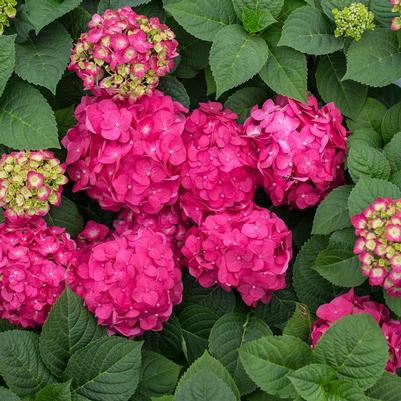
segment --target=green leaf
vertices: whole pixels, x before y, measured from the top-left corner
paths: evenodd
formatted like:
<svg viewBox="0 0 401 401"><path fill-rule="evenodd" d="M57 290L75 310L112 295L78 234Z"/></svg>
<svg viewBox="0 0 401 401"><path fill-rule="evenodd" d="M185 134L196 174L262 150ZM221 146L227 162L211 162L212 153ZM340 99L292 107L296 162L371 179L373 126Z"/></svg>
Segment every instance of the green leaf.
<svg viewBox="0 0 401 401"><path fill-rule="evenodd" d="M401 317L401 298L399 297L393 297L389 295L388 294L386 291L383 291L383 295L385 300L386 305L390 308L392 312L393 312L399 317Z"/></svg>
<svg viewBox="0 0 401 401"><path fill-rule="evenodd" d="M63 138L68 130L74 126L77 123L74 113L75 106L73 104L72 106L61 109L55 111L55 116L57 124L58 134L59 132L59 138Z"/></svg>
<svg viewBox="0 0 401 401"><path fill-rule="evenodd" d="M391 176L389 181L394 184L400 189L401 189L401 170L399 171L398 171Z"/></svg>
<svg viewBox="0 0 401 401"><path fill-rule="evenodd" d="M366 145L380 150L383 146L383 140L381 134L372 128L357 128L347 140L347 145L348 149L352 149L353 147L357 147L362 145L366 146Z"/></svg>
<svg viewBox="0 0 401 401"><path fill-rule="evenodd" d="M15 71L21 78L33 84L42 86L48 88L54 95L56 91L56 87L64 72L69 61L72 40L69 34L60 22L56 22L43 29L33 41L30 37L24 44L16 43L16 62Z"/></svg>
<svg viewBox="0 0 401 401"><path fill-rule="evenodd" d="M392 171L395 172L401 170L401 155L399 150L401 149L401 131L394 136L393 137L389 143L384 147L384 153L391 166Z"/></svg>
<svg viewBox="0 0 401 401"><path fill-rule="evenodd" d="M294 400L285 399L274 396L271 395L261 391L257 391L248 396L247 399L249 401L300 401L298 398Z"/></svg>
<svg viewBox="0 0 401 401"><path fill-rule="evenodd" d="M350 79L374 87L380 87L388 85L401 77L401 50L398 44L397 37L389 29L383 29L377 28L373 31L367 31L359 42L352 42L347 52L347 71L342 80Z"/></svg>
<svg viewBox="0 0 401 401"><path fill-rule="evenodd" d="M265 29L269 26L278 21L274 18L269 10L256 10L246 7L243 10L242 18L243 26L246 31L250 33L256 33L261 31Z"/></svg>
<svg viewBox="0 0 401 401"><path fill-rule="evenodd" d="M36 396L35 401L71 401L71 396L70 387L71 381L66 383L58 384L50 384L44 387Z"/></svg>
<svg viewBox="0 0 401 401"><path fill-rule="evenodd" d="M65 379L73 379L71 386L74 392L95 401L110 401L111 396L114 401L126 401L135 391L139 381L141 360L141 347L142 343L125 339L120 337L104 337L92 342L84 348L80 349L73 354L69 361L64 374Z"/></svg>
<svg viewBox="0 0 401 401"><path fill-rule="evenodd" d="M267 96L267 92L263 88L253 87L247 87L238 90L231 95L225 103L225 107L229 108L236 113L239 117L239 122L243 123L248 116L251 108L258 104L262 104L266 100Z"/></svg>
<svg viewBox="0 0 401 401"><path fill-rule="evenodd" d="M367 391L367 395L371 397L376 398L381 401L399 401L401 389L401 377L385 372L378 382L372 387Z"/></svg>
<svg viewBox="0 0 401 401"><path fill-rule="evenodd" d="M3 387L0 387L0 399L3 401L21 401L21 400L17 395L13 393L9 390Z"/></svg>
<svg viewBox="0 0 401 401"><path fill-rule="evenodd" d="M39 345L42 359L53 374L60 377L64 371L71 356L77 351L83 348L93 341L104 335L104 331L97 323L93 315L84 307L81 299L67 286L63 293L52 309L42 329Z"/></svg>
<svg viewBox="0 0 401 401"><path fill-rule="evenodd" d="M348 170L354 182L357 183L361 176L366 176L386 180L390 177L391 171L391 166L385 155L379 150L366 145L359 145L351 148L348 154L347 161Z"/></svg>
<svg viewBox="0 0 401 401"><path fill-rule="evenodd" d="M340 108L343 114L352 118L356 118L359 114L366 100L368 87L353 81L343 81L342 79L346 71L346 60L343 52L337 52L332 54L319 57L318 65L316 71L315 77L319 93L325 102L334 102L336 106Z"/></svg>
<svg viewBox="0 0 401 401"><path fill-rule="evenodd" d="M5 87L14 70L15 64L15 43L16 35L2 35L0 38L0 98L3 93Z"/></svg>
<svg viewBox="0 0 401 401"><path fill-rule="evenodd" d="M312 234L323 235L328 235L337 230L343 229L351 226L348 209L348 199L353 186L350 185L344 185L331 191L319 205L316 211L313 224Z"/></svg>
<svg viewBox="0 0 401 401"><path fill-rule="evenodd" d="M298 369L307 364L310 356L310 348L298 338L284 335L279 337L269 336L244 344L239 350L240 358L249 377L264 391L272 395L276 395L282 398L297 396L295 390L288 378L288 374Z"/></svg>
<svg viewBox="0 0 401 401"><path fill-rule="evenodd" d="M333 30L327 17L317 9L309 6L305 6L297 9L288 17L284 24L282 36L279 42L279 46L287 46L295 49L301 52L309 54L318 55L333 53L343 48L344 43L342 39L336 38L333 34Z"/></svg>
<svg viewBox="0 0 401 401"><path fill-rule="evenodd" d="M362 274L359 268L360 263L357 256L356 257L351 249L346 249L342 246L335 246L337 247L330 246L330 247L320 252L316 260L313 268L323 277L334 285L344 287L353 287L361 285L366 279Z"/></svg>
<svg viewBox="0 0 401 401"><path fill-rule="evenodd" d="M382 121L387 109L384 105L375 99L371 98L367 98L366 102L361 111L361 112L355 121L348 121L348 125L351 130L354 131L360 128L368 128L376 130L377 132L381 132L381 127Z"/></svg>
<svg viewBox="0 0 401 401"><path fill-rule="evenodd" d="M74 202L63 195L61 205L57 207L53 206L48 213L45 218L47 222L50 226L56 226L63 227L74 237L78 235L82 231L84 224L83 218L80 214Z"/></svg>
<svg viewBox="0 0 401 401"><path fill-rule="evenodd" d="M37 33L44 27L52 22L57 19L71 11L75 8L79 6L82 0L65 0L61 1L55 0L25 0L25 10L29 20L34 27Z"/></svg>
<svg viewBox="0 0 401 401"><path fill-rule="evenodd" d="M287 376L295 388L298 394L308 401L321 401L327 399L326 387L328 383L336 378L336 371L326 365L316 364L312 364L303 367L295 371Z"/></svg>
<svg viewBox="0 0 401 401"><path fill-rule="evenodd" d="M142 354L141 378L138 390L141 394L150 397L159 397L165 394L172 394L176 386L181 367L163 356L153 352L144 351Z"/></svg>
<svg viewBox="0 0 401 401"><path fill-rule="evenodd" d="M64 26L70 34L74 42L78 40L82 32L88 31L88 24L90 21L92 16L83 6L79 6L64 16L62 17L61 21Z"/></svg>
<svg viewBox="0 0 401 401"><path fill-rule="evenodd" d="M336 295L336 289L330 282L326 280L312 268L319 253L328 247L328 240L326 237L318 236L314 236L306 242L300 251L295 261L293 269L293 284L298 297L300 301L308 306L312 312L315 312L318 307L322 304L331 301Z"/></svg>
<svg viewBox="0 0 401 401"><path fill-rule="evenodd" d="M177 0L179 1L170 2L163 7L172 14L175 19L184 29L197 38L207 41L213 41L217 33L223 28L236 22L236 17L231 0Z"/></svg>
<svg viewBox="0 0 401 401"><path fill-rule="evenodd" d="M192 362L202 355L208 346L208 340L210 332L214 324L217 320L219 316L211 310L202 306L192 305L185 308L184 309L179 316L180 323L184 341L187 360L191 363Z"/></svg>
<svg viewBox="0 0 401 401"><path fill-rule="evenodd" d="M259 37L251 36L245 32L240 25L230 25L220 30L216 35L210 53L210 64L217 87L217 97L220 97L222 93L247 81L260 71L267 59L269 50L265 41Z"/></svg>
<svg viewBox="0 0 401 401"><path fill-rule="evenodd" d="M234 8L236 13L239 18L241 18L243 14L243 9L248 8L256 11L267 10L271 13L274 18L276 18L279 16L284 4L284 0L233 0Z"/></svg>
<svg viewBox="0 0 401 401"><path fill-rule="evenodd" d="M328 384L328 393L329 391L328 401L376 401L374 400L368 400L363 391L359 387L349 383L337 380L332 382Z"/></svg>
<svg viewBox="0 0 401 401"><path fill-rule="evenodd" d="M53 111L39 91L28 84L21 82L11 81L7 86L4 94L0 100L0 143L14 149L27 149L35 150L39 149L58 148L60 147L58 139L56 123Z"/></svg>
<svg viewBox="0 0 401 401"><path fill-rule="evenodd" d="M283 331L283 334L292 336L300 338L302 340L307 341L309 340L310 332L312 321L311 315L306 305L301 304L296 302L296 307L294 313L288 321Z"/></svg>
<svg viewBox="0 0 401 401"><path fill-rule="evenodd" d="M160 81L159 88L165 95L170 96L175 100L179 102L187 108L189 108L190 104L190 99L184 85L174 76L170 75L170 76L163 77Z"/></svg>
<svg viewBox="0 0 401 401"><path fill-rule="evenodd" d="M14 330L18 328L19 327L12 324L6 320L2 319L0 319L0 332L8 331L10 330Z"/></svg>
<svg viewBox="0 0 401 401"><path fill-rule="evenodd" d="M375 20L379 22L384 26L386 27L390 27L391 25L392 19L397 16L397 14L392 12L392 7L393 7L390 2L391 1L374 0L370 0L369 7L371 11L375 14Z"/></svg>
<svg viewBox="0 0 401 401"><path fill-rule="evenodd" d="M343 318L334 323L319 340L313 352L314 361L318 363L325 364L336 370L338 378L358 386L362 389L367 389L377 382L382 375L388 359L388 348L386 340L380 328L374 318L367 314L360 314L356 315L350 315Z"/></svg>
<svg viewBox="0 0 401 401"><path fill-rule="evenodd" d="M352 191L348 200L348 205L350 217L360 213L378 197L387 197L397 199L401 197L401 190L396 185L384 180L362 176Z"/></svg>
<svg viewBox="0 0 401 401"><path fill-rule="evenodd" d="M263 81L272 89L278 93L303 102L306 100L305 95L307 91L307 67L306 56L302 53L288 47L283 47L271 46L269 56L266 63L259 74Z"/></svg>
<svg viewBox="0 0 401 401"><path fill-rule="evenodd" d="M257 388L252 381L248 378L239 359L238 350L242 344L265 336L272 335L272 333L268 326L259 318L237 313L229 313L217 320L210 333L209 340L209 349L212 355L218 359L233 377L241 394L246 394L253 391Z"/></svg>
<svg viewBox="0 0 401 401"><path fill-rule="evenodd" d="M12 330L0 334L0 373L11 390L20 396L33 395L46 385L55 382L55 379L46 368L40 357L39 350L39 338L37 334L28 331Z"/></svg>
<svg viewBox="0 0 401 401"><path fill-rule="evenodd" d="M110 9L114 10L128 5L128 6L135 7L145 4L149 3L152 1L150 0L100 0L99 3L97 12L102 15L106 9Z"/></svg>
<svg viewBox="0 0 401 401"><path fill-rule="evenodd" d="M381 125L381 132L385 143L389 143L395 134L401 131L401 101L388 109L384 115Z"/></svg>
<svg viewBox="0 0 401 401"><path fill-rule="evenodd" d="M152 398L152 401L173 401L174 397L172 396L168 395L166 396L154 398Z"/></svg>

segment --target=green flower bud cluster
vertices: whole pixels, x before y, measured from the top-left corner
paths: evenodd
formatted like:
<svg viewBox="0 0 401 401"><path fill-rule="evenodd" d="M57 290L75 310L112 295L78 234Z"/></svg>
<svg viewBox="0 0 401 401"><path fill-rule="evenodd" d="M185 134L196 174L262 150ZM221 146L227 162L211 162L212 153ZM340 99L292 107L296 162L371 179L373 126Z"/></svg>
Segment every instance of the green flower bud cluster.
<svg viewBox="0 0 401 401"><path fill-rule="evenodd" d="M2 35L4 31L4 29L10 25L9 20L11 18L15 18L16 14L16 9L17 1L15 0L0 0L0 35Z"/></svg>
<svg viewBox="0 0 401 401"><path fill-rule="evenodd" d="M349 7L339 10L336 8L332 10L336 26L335 35L337 37L352 37L356 42L360 40L364 32L368 30L372 30L375 28L374 15L363 3L352 3Z"/></svg>
<svg viewBox="0 0 401 401"><path fill-rule="evenodd" d="M0 206L6 208L5 215L10 217L19 216L25 216L25 217L37 215L43 216L47 213L51 205L59 205L61 201L62 186L68 181L64 175L65 169L51 151L38 151L36 152L24 151L3 155L0 162Z"/></svg>

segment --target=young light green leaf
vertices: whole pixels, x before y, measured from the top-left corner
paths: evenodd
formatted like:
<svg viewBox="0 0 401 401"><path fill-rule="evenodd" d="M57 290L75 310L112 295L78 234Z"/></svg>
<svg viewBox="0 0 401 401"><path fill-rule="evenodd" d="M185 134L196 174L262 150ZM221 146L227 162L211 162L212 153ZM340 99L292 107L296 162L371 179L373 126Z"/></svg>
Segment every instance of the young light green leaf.
<svg viewBox="0 0 401 401"><path fill-rule="evenodd" d="M301 52L315 55L330 54L342 49L344 44L343 40L334 36L333 30L327 17L317 9L309 6L298 8L292 12L285 22L283 28L283 32L278 45L291 47Z"/></svg>
<svg viewBox="0 0 401 401"><path fill-rule="evenodd" d="M188 109L190 105L190 99L184 85L174 76L170 75L170 76L163 77L160 81L159 88L165 95L170 96L175 100L181 103Z"/></svg>
<svg viewBox="0 0 401 401"><path fill-rule="evenodd" d="M288 378L288 374L300 368L308 363L310 355L310 348L298 338L284 335L279 337L269 336L244 344L239 351L241 361L249 377L264 391L272 395L276 395L283 398L296 396L295 390Z"/></svg>
<svg viewBox="0 0 401 401"><path fill-rule="evenodd" d="M351 130L355 131L360 128L368 128L373 129L378 132L381 132L381 127L382 121L387 110L385 106L377 100L372 98L367 98L366 102L362 109L360 115L353 121L348 121L348 125Z"/></svg>
<svg viewBox="0 0 401 401"><path fill-rule="evenodd" d="M21 401L21 399L15 394L6 388L2 387L0 387L0 399L3 401Z"/></svg>
<svg viewBox="0 0 401 401"><path fill-rule="evenodd" d="M375 178L366 177L362 176L351 192L348 202L348 206L350 217L360 213L378 197L387 197L397 199L401 197L401 190L395 185L387 181Z"/></svg>
<svg viewBox="0 0 401 401"><path fill-rule="evenodd" d="M99 3L97 12L102 15L106 9L112 9L114 10L122 7L125 6L135 7L146 4L151 2L151 0L100 0Z"/></svg>
<svg viewBox="0 0 401 401"><path fill-rule="evenodd" d="M263 81L272 89L278 93L303 102L306 100L307 84L307 67L306 58L304 54L289 47L283 47L271 46L269 56L266 63L259 74Z"/></svg>
<svg viewBox="0 0 401 401"><path fill-rule="evenodd" d="M378 382L374 386L367 390L367 395L373 398L377 399L381 401L399 401L400 394L401 390L401 379L399 376L385 372Z"/></svg>
<svg viewBox="0 0 401 401"><path fill-rule="evenodd" d="M39 149L58 148L60 147L58 139L56 123L53 111L39 91L28 84L23 82L10 81L6 88L5 92L0 101L0 143L14 149L27 149L35 150Z"/></svg>
<svg viewBox="0 0 401 401"><path fill-rule="evenodd" d="M396 134L395 134L391 140L384 148L384 153L391 166L392 171L395 172L401 170L401 156L400 152L401 146L401 132L400 132Z"/></svg>
<svg viewBox="0 0 401 401"><path fill-rule="evenodd" d="M64 292L53 307L43 327L40 339L40 350L42 359L51 371L57 376L61 376L67 365L68 361L73 354L95 340L104 335L104 331L97 323L93 315L84 307L81 299L67 286Z"/></svg>
<svg viewBox="0 0 401 401"><path fill-rule="evenodd" d="M213 41L218 31L227 26L236 22L236 17L231 0L180 0L172 2L168 2L164 7L184 29L197 38L207 41Z"/></svg>
<svg viewBox="0 0 401 401"><path fill-rule="evenodd" d="M374 318L367 314L360 314L356 315L349 315L335 322L324 335L320 338L313 352L313 358L315 362L328 365L336 371L339 379L346 381L363 389L367 389L377 382L382 375L388 359L388 348L386 340L380 328Z"/></svg>
<svg viewBox="0 0 401 401"><path fill-rule="evenodd" d="M57 19L71 11L75 8L79 6L82 0L64 0L61 2L57 0L25 0L25 10L29 20L34 27L37 33L44 27Z"/></svg>
<svg viewBox="0 0 401 401"><path fill-rule="evenodd" d="M307 306L297 302L295 310L293 314L288 321L285 327L284 326L283 334L292 336L300 338L301 340L308 341L309 339L312 321L311 315Z"/></svg>
<svg viewBox="0 0 401 401"><path fill-rule="evenodd" d="M12 330L0 334L0 373L11 390L21 396L34 395L47 384L55 383L55 379L46 368L40 357L39 350L39 338L37 334L28 331Z"/></svg>
<svg viewBox="0 0 401 401"><path fill-rule="evenodd" d="M209 349L212 355L220 361L233 377L241 394L247 394L255 390L256 386L247 376L239 359L238 350L242 344L266 336L273 335L267 324L257 317L252 317L243 314L235 313L230 313L220 318L215 324L210 332L209 341Z"/></svg>
<svg viewBox="0 0 401 401"><path fill-rule="evenodd" d="M393 137L396 133L401 132L401 102L394 105L386 111L382 120L381 127L381 132L385 143L390 142Z"/></svg>
<svg viewBox="0 0 401 401"><path fill-rule="evenodd" d="M72 40L69 34L60 22L55 22L47 27L34 39L29 38L27 42L16 44L16 62L15 71L21 78L33 84L42 86L48 88L54 95L56 91L56 87L66 68L69 60Z"/></svg>
<svg viewBox="0 0 401 401"><path fill-rule="evenodd" d="M240 25L231 25L220 30L216 35L210 53L210 64L217 87L217 97L219 97L225 92L243 83L251 78L261 70L268 57L268 47L265 41L259 37L252 36L244 32Z"/></svg>
<svg viewBox="0 0 401 401"><path fill-rule="evenodd" d="M277 22L275 18L272 15L270 11L266 9L260 10L256 10L246 7L243 10L242 18L241 18L245 31L252 33L256 33L261 31L265 29L269 26Z"/></svg>
<svg viewBox="0 0 401 401"><path fill-rule="evenodd" d="M65 383L49 384L42 389L36 396L35 401L71 401L71 395L70 388L71 382L67 382Z"/></svg>
<svg viewBox="0 0 401 401"><path fill-rule="evenodd" d="M100 401L110 401L111 397L115 401L126 401L135 391L139 381L141 360L141 349L142 343L125 339L120 337L104 337L92 342L84 348L80 349L73 354L69 361L66 369L64 373L64 380L73 379L71 387L73 392L93 400Z"/></svg>
<svg viewBox="0 0 401 401"><path fill-rule="evenodd" d="M5 87L14 70L15 64L15 43L16 35L2 35L0 38L0 98L3 93Z"/></svg>
<svg viewBox="0 0 401 401"><path fill-rule="evenodd" d="M356 118L359 114L366 100L368 87L353 81L343 81L342 79L346 71L346 60L343 52L337 52L332 54L319 57L318 64L315 75L319 93L325 102L334 102L336 106L340 108L343 114L352 118Z"/></svg>
<svg viewBox="0 0 401 401"><path fill-rule="evenodd" d="M347 71L342 80L353 80L374 87L382 87L390 84L401 77L401 52L396 35L387 29L376 28L374 31L367 31L359 42L352 42L346 54L347 58Z"/></svg>

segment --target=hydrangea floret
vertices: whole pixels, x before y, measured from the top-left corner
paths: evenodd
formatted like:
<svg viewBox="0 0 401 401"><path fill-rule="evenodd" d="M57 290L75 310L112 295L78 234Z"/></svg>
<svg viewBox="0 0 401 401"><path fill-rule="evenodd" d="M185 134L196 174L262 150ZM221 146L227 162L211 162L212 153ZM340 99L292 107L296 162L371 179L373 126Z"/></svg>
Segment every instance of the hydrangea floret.
<svg viewBox="0 0 401 401"><path fill-rule="evenodd" d="M10 19L11 19L15 18L16 14L16 10L17 2L16 0L0 0L0 35L2 35L4 31L5 28L10 26L9 18Z"/></svg>
<svg viewBox="0 0 401 401"><path fill-rule="evenodd" d="M361 269L363 274L368 277L370 284L384 287L390 296L401 297L401 199L396 200L389 198L378 198L360 214L356 215L352 218L352 223L355 228L355 232L358 238L355 244L354 251L358 256L361 263Z"/></svg>
<svg viewBox="0 0 401 401"><path fill-rule="evenodd" d="M35 215L43 216L47 213L51 205L59 205L61 201L61 195L63 187L67 180L64 167L51 151L44 151L27 151L13 152L10 154L3 154L0 163L0 206L5 207L5 215L11 218L13 216L17 218L27 217Z"/></svg>
<svg viewBox="0 0 401 401"><path fill-rule="evenodd" d="M178 43L173 32L157 18L148 18L133 11L130 7L126 6L117 10L106 10L103 15L94 14L89 24L90 31L82 34L80 38L72 52L69 69L76 72L83 81L85 89L94 91L96 95L105 94L119 98L128 98L133 101L145 94L150 94L158 84L159 78L165 76L174 66L174 58L178 56L177 49Z"/></svg>
<svg viewBox="0 0 401 401"><path fill-rule="evenodd" d="M208 216L200 226L189 230L182 251L187 263L191 275L196 278L202 287L208 288L217 284L227 291L237 289L246 305L255 306L258 301L265 303L269 302L274 291L285 288L286 281L285 277L292 254L292 235L283 221L270 211L259 207L253 204L244 209L231 213L217 213Z"/></svg>
<svg viewBox="0 0 401 401"><path fill-rule="evenodd" d="M198 109L194 110L187 120L183 136L187 151L188 157L182 171L182 191L181 205L186 215L198 223L209 213L240 209L247 206L253 199L256 188L257 179L256 160L256 149L251 141L243 135L243 128L235 121L238 116L229 109L225 109L221 103L213 102L201 103Z"/></svg>
<svg viewBox="0 0 401 401"><path fill-rule="evenodd" d="M22 224L18 224L7 220L0 225L0 318L5 319L12 323L26 328L31 327L36 327L44 323L51 308L63 291L68 268L73 264L76 256L76 245L64 229L56 226L48 227L43 219L35 216Z"/></svg>
<svg viewBox="0 0 401 401"><path fill-rule="evenodd" d="M318 308L316 313L318 320L313 323L311 332L312 346L315 346L321 337L330 327L336 321L350 314L370 314L378 323L387 341L389 348L389 361L388 359L386 370L395 374L396 369L401 367L401 322L399 321L390 319L390 312L386 306L377 302L370 300L369 296L358 296L354 294L354 289L351 289L350 291L333 299L330 303L324 304Z"/></svg>
<svg viewBox="0 0 401 401"><path fill-rule="evenodd" d="M361 3L352 3L351 5L341 10L334 8L332 12L336 26L335 35L337 37L348 37L352 38L356 41L359 41L362 37L363 33L368 30L374 30L375 26L374 20L375 18L374 13L370 11L367 6Z"/></svg>
<svg viewBox="0 0 401 401"><path fill-rule="evenodd" d="M391 5L393 6L392 8L392 12L399 14L400 14L399 16L393 18L392 20L391 29L393 30L397 30L401 29L401 5L401 0L390 0Z"/></svg>
<svg viewBox="0 0 401 401"><path fill-rule="evenodd" d="M99 97L84 97L74 113L78 122L75 127L68 131L62 142L67 150L67 171L74 184L73 191L86 190L89 196L99 201L101 207L107 210L118 211L123 208L129 208L136 213L158 214L164 206L173 204L178 200L181 170L186 158L186 151L182 138L185 122L185 107L156 90L152 95L145 95L132 104L127 101L118 103L115 99Z"/></svg>
<svg viewBox="0 0 401 401"><path fill-rule="evenodd" d="M345 159L347 130L343 125L343 117L339 109L332 102L319 108L317 100L314 96L309 96L307 104L282 96L278 96L276 104L272 99L267 100L261 108L256 105L251 111L250 116L245 123L245 134L255 142L258 148L258 159L257 166L263 177L264 187L272 201L273 205L290 205L297 208L302 209L316 205L330 190L343 183L344 179L344 174L342 166Z"/></svg>
<svg viewBox="0 0 401 401"><path fill-rule="evenodd" d="M119 236L116 232L102 241L102 237L108 233L92 222L92 227L86 227L86 232L81 236L81 241L86 238L87 242L78 254L78 261L68 272L68 281L72 289L81 297L88 308L97 318L100 325L106 326L109 335L118 333L128 337L136 337L148 330L161 330L164 323L171 317L173 306L181 302L183 288L181 278L181 271L178 267L170 244L165 235L145 227L137 231L126 231Z"/></svg>

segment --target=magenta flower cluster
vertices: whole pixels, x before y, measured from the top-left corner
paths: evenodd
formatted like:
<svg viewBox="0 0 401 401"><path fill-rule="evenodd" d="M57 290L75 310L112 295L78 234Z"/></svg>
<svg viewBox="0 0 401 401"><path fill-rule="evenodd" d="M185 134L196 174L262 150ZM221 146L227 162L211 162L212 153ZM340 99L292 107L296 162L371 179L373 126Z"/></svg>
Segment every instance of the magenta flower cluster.
<svg viewBox="0 0 401 401"><path fill-rule="evenodd" d="M133 101L145 94L151 94L158 84L159 78L165 76L174 66L174 58L178 56L177 49L178 43L173 32L157 18L149 18L135 13L129 6L114 10L106 10L103 16L94 13L89 24L90 31L82 34L71 55L70 70L75 71L83 81L85 89L91 90L97 95L104 95L123 99L128 98Z"/></svg>
<svg viewBox="0 0 401 401"><path fill-rule="evenodd" d="M188 268L192 276L196 278L202 286L207 288L217 284L228 291L235 287L247 305L255 306L258 301L269 302L273 291L285 288L285 276L292 254L292 235L283 221L270 211L251 204L248 208L232 213L224 212L208 216L200 226L189 230L182 252L187 259Z"/></svg>
<svg viewBox="0 0 401 401"><path fill-rule="evenodd" d="M258 157L257 166L263 177L264 187L274 205L289 205L301 209L316 205L329 191L342 183L344 179L342 165L345 159L346 151L346 139L348 132L342 124L343 117L340 111L331 102L319 109L316 97L310 96L306 104L279 95L276 103L269 99L264 104L262 108L255 106L245 124L245 133L258 145Z"/></svg>
<svg viewBox="0 0 401 401"><path fill-rule="evenodd" d="M353 217L352 222L355 232L358 237L354 249L354 253L358 255L361 265L362 273L369 278L370 285L375 286L383 286L390 296L401 297L401 199L395 200L388 198L378 198L360 214Z"/></svg>
<svg viewBox="0 0 401 401"><path fill-rule="evenodd" d="M76 252L76 244L63 229L58 227L48 227L43 219L39 217L35 217L21 224L15 224L9 221L0 224L0 319L6 319L12 323L26 328L39 326L44 322L52 305L54 304L64 288L67 269L75 262Z"/></svg>
<svg viewBox="0 0 401 401"><path fill-rule="evenodd" d="M396 369L401 367L401 322L399 321L390 319L390 312L384 305L371 300L368 296L358 296L354 294L354 290L352 288L348 293L338 296L329 303L321 305L316 312L318 320L313 323L311 332L312 346L316 345L320 338L330 327L336 321L348 315L355 314L370 314L377 322L380 326L383 333L387 341L389 349L389 358L386 369L388 371L394 373Z"/></svg>
<svg viewBox="0 0 401 401"><path fill-rule="evenodd" d="M172 312L173 305L181 302L183 288L181 278L181 272L176 263L169 241L165 235L144 227L136 231L124 231L120 235L116 233L107 237L107 228L91 223L81 235L83 246L79 254L77 264L69 271L68 280L71 287L84 301L89 310L94 313L98 320L99 324L107 326L109 334L119 333L125 336L132 337L140 335L147 330L161 330L164 322L168 320Z"/></svg>

